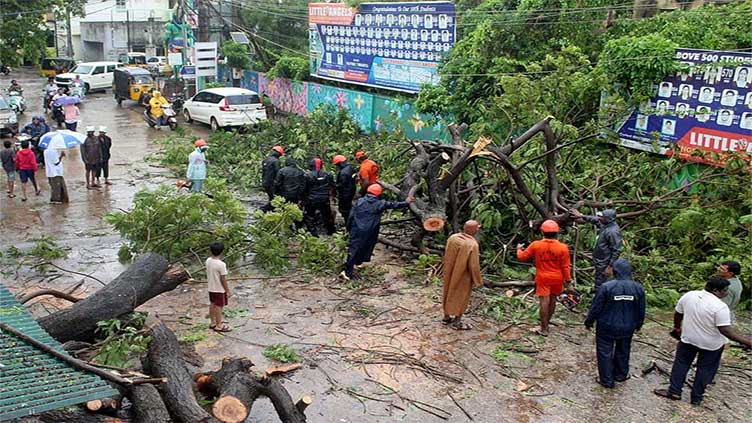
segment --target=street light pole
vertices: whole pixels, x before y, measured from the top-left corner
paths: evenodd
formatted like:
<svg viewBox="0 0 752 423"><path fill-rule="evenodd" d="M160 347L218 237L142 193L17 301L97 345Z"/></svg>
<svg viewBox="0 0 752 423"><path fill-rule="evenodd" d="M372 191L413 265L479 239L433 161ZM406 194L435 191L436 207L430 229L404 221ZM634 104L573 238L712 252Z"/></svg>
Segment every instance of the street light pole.
<svg viewBox="0 0 752 423"><path fill-rule="evenodd" d="M74 54L72 42L72 38L71 17L71 13L68 8L66 16L67 32L67 54L68 58L73 59Z"/></svg>

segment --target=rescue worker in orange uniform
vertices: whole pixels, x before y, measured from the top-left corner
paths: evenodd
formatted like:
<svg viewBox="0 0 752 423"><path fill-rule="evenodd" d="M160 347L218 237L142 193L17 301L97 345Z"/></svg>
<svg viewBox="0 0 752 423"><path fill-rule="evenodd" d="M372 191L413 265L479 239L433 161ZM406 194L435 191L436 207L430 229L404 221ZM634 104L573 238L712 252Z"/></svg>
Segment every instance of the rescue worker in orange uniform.
<svg viewBox="0 0 752 423"><path fill-rule="evenodd" d="M355 159L360 165L359 172L358 172L361 188L360 192L361 196L365 196L369 186L377 183L379 175L379 169L377 164L372 160L368 159L366 153L362 151L355 152Z"/></svg>
<svg viewBox="0 0 752 423"><path fill-rule="evenodd" d="M568 246L556 239L559 232L559 225L554 221L549 219L543 222L540 229L545 239L532 242L526 249L522 243L517 246L517 256L519 260L525 261L535 258L536 275L535 282L536 289L535 294L539 297L540 305L540 328L537 332L541 335L547 336L549 332L549 321L554 314L557 298L563 291L565 286L568 293L574 293L572 285L570 252Z"/></svg>

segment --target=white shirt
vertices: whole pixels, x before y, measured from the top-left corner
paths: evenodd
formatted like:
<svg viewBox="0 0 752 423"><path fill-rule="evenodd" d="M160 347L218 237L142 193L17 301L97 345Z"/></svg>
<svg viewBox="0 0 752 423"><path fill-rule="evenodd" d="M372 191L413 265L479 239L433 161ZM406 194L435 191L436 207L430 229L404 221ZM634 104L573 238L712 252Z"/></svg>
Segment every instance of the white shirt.
<svg viewBox="0 0 752 423"><path fill-rule="evenodd" d="M727 305L712 293L704 290L689 291L681 297L676 306L675 311L684 315L682 326L681 341L705 350L713 351L722 347L727 340L718 329L719 326L731 326L730 312Z"/></svg>
<svg viewBox="0 0 752 423"><path fill-rule="evenodd" d="M46 175L48 178L60 176L64 176L63 168L59 153L57 150L47 148L44 152L45 167Z"/></svg>
<svg viewBox="0 0 752 423"><path fill-rule="evenodd" d="M226 276L228 273L226 265L222 260L209 257L206 261L206 269L208 285L208 292L222 293L226 292L221 282L220 276Z"/></svg>

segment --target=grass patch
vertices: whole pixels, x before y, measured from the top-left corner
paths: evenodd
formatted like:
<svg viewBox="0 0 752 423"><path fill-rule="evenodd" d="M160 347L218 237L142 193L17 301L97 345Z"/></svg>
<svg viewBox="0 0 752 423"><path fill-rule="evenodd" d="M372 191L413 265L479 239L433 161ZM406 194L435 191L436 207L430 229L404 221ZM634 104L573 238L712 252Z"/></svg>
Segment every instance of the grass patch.
<svg viewBox="0 0 752 423"><path fill-rule="evenodd" d="M181 343L192 343L204 341L208 339L208 334L203 331L209 330L209 325L206 323L200 323L192 326L182 333L178 339Z"/></svg>
<svg viewBox="0 0 752 423"><path fill-rule="evenodd" d="M226 318L231 319L248 317L250 314L250 310L245 308L224 308L223 313Z"/></svg>
<svg viewBox="0 0 752 423"><path fill-rule="evenodd" d="M291 347L285 344L276 344L266 348L263 352L264 357L270 360L285 363L299 362L301 358L295 350Z"/></svg>

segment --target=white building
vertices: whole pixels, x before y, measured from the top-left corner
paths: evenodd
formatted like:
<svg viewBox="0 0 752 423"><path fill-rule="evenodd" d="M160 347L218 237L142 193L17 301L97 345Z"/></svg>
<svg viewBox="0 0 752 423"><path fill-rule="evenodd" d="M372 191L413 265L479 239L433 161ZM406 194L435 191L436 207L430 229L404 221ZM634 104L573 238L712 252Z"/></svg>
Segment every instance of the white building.
<svg viewBox="0 0 752 423"><path fill-rule="evenodd" d="M80 45L76 45L76 24L71 22L75 58L86 61L109 60L117 60L119 54L125 53L130 51L143 52L149 55L162 55L164 47L163 43L164 29L167 22L171 19L172 11L169 6L169 0L88 0L86 7L86 16L80 19Z"/></svg>

